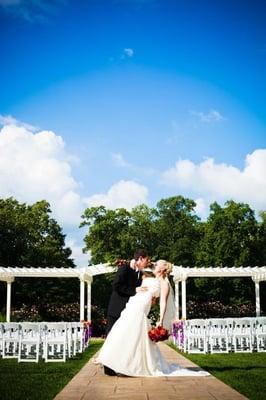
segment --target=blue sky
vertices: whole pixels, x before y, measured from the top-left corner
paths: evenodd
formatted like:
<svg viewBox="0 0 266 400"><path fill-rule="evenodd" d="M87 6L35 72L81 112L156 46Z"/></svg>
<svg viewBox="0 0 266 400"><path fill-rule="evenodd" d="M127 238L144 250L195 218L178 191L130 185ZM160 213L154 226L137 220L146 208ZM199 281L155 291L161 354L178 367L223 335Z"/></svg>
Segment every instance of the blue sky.
<svg viewBox="0 0 266 400"><path fill-rule="evenodd" d="M153 207L161 198L179 194L192 198L197 202L196 212L203 219L207 217L210 203L215 200L222 204L229 199L249 203L256 212L266 209L266 150L265 145L266 105L266 6L264 1L214 1L108 0L73 1L69 0L0 0L0 47L1 53L0 94L0 197L6 197L11 195L22 201L32 202L45 197L51 204L54 214L63 227L77 263L83 266L89 256L81 256L83 231L78 229L81 211L88 206L102 204L112 208L123 206L129 208L143 202Z"/></svg>

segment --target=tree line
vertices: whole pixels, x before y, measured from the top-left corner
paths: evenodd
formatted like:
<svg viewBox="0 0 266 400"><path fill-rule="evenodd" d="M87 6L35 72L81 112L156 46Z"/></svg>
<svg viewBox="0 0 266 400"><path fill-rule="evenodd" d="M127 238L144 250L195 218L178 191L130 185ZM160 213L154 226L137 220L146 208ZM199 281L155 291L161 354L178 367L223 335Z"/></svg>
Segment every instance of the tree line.
<svg viewBox="0 0 266 400"><path fill-rule="evenodd" d="M123 208L112 210L103 206L87 208L81 217L81 227L87 226L88 230L84 238L84 252L91 251L91 263L112 262L119 258L130 259L136 248L146 248L154 260L161 258L168 260L176 265L181 265L185 267L260 266L266 265L266 211L260 212L260 221L256 218L254 210L247 204L228 201L222 206L215 202L211 204L209 218L202 222L195 212L196 204L193 200L179 196L159 200L155 207L140 205L129 211ZM0 200L0 266L51 267L75 267L74 261L71 257L71 249L65 246L65 236L59 224L52 217L49 203L43 200L30 205L20 203L12 198ZM72 303L78 300L79 292L77 279L20 279L15 280L13 285L16 295L12 297L18 307L23 304L43 304L53 302ZM207 298L212 298L227 304L231 302L254 302L254 284L250 279L199 278L188 280L188 295L190 299L198 299L202 301ZM100 276L94 278L92 302L105 308L108 300L110 288L110 276ZM0 308L4 307L5 300L4 285L0 284ZM266 303L265 291L262 287L262 305Z"/></svg>
<svg viewBox="0 0 266 400"><path fill-rule="evenodd" d="M87 208L82 216L81 226L88 226L88 232L84 238L86 251L90 250L92 255L92 263L111 262L117 258L130 259L135 249L141 247L146 248L153 259L166 259L175 264L185 267L218 267L261 266L266 265L266 211L260 213L260 222L256 218L254 210L247 204L227 201L223 207L216 202L211 204L209 216L206 221L201 221L195 212L196 204L193 200L179 196L173 196L159 201L155 207L144 205L137 206L130 211L120 208L113 210L108 209L103 206ZM199 278L188 280L188 296L202 300L209 298L218 300L224 303L254 301L254 284L251 279L233 278ZM261 291L264 295L262 303L266 303L265 289Z"/></svg>

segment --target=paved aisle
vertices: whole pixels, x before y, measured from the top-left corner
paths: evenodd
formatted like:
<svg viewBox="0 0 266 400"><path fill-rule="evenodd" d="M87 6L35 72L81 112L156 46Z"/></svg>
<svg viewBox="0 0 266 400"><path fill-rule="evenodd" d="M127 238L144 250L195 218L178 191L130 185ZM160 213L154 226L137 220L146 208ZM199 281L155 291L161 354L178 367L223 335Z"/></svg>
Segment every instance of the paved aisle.
<svg viewBox="0 0 266 400"><path fill-rule="evenodd" d="M204 377L179 377L145 378L113 377L105 376L101 367L89 361L80 371L54 399L55 400L153 400L243 400L247 398L217 379L212 376ZM159 344L162 352L169 362L174 362L179 364L184 367L197 367L197 366L176 352L164 343Z"/></svg>

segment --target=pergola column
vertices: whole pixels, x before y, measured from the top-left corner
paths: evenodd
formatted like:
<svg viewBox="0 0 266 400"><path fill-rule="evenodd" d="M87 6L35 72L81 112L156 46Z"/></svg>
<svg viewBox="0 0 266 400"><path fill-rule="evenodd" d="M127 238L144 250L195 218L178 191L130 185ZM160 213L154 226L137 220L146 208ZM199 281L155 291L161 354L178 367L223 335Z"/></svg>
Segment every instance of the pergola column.
<svg viewBox="0 0 266 400"><path fill-rule="evenodd" d="M186 310L186 277L185 279L183 278L181 282L182 290L182 319L186 319L186 313L187 315Z"/></svg>
<svg viewBox="0 0 266 400"><path fill-rule="evenodd" d="M175 317L176 320L179 320L180 315L179 314L179 281L175 281L175 308L176 312Z"/></svg>
<svg viewBox="0 0 266 400"><path fill-rule="evenodd" d="M9 322L10 322L11 312L11 287L12 283L14 280L15 279L10 277L6 282L7 282L7 294L6 311L6 321Z"/></svg>
<svg viewBox="0 0 266 400"><path fill-rule="evenodd" d="M256 278L252 278L255 284L255 296L256 312L256 316L259 317L260 315L260 288L259 286L260 280Z"/></svg>
<svg viewBox="0 0 266 400"><path fill-rule="evenodd" d="M92 276L91 279L86 281L87 285L87 321L91 321L91 285L93 280Z"/></svg>
<svg viewBox="0 0 266 400"><path fill-rule="evenodd" d="M85 297L85 283L84 279L80 278L80 321L84 320L84 313Z"/></svg>

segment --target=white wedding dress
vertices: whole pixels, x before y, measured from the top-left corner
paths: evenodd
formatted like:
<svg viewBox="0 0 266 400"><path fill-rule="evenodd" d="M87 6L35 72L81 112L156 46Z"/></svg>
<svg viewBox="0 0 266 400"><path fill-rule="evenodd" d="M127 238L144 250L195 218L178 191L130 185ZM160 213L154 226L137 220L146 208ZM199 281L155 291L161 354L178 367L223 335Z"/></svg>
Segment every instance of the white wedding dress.
<svg viewBox="0 0 266 400"><path fill-rule="evenodd" d="M147 316L150 310L152 297L158 297L160 294L160 283L159 279L149 277L144 279L142 285L149 289L145 292L139 292L135 295L130 297L125 309L122 312L120 317L113 326L104 343L97 358L96 362L101 363L119 373L129 376L144 376L148 377L171 376L205 376L210 374L204 371L195 371L183 368L176 364L169 364L162 355L157 344L149 338L148 333L151 326Z"/></svg>

